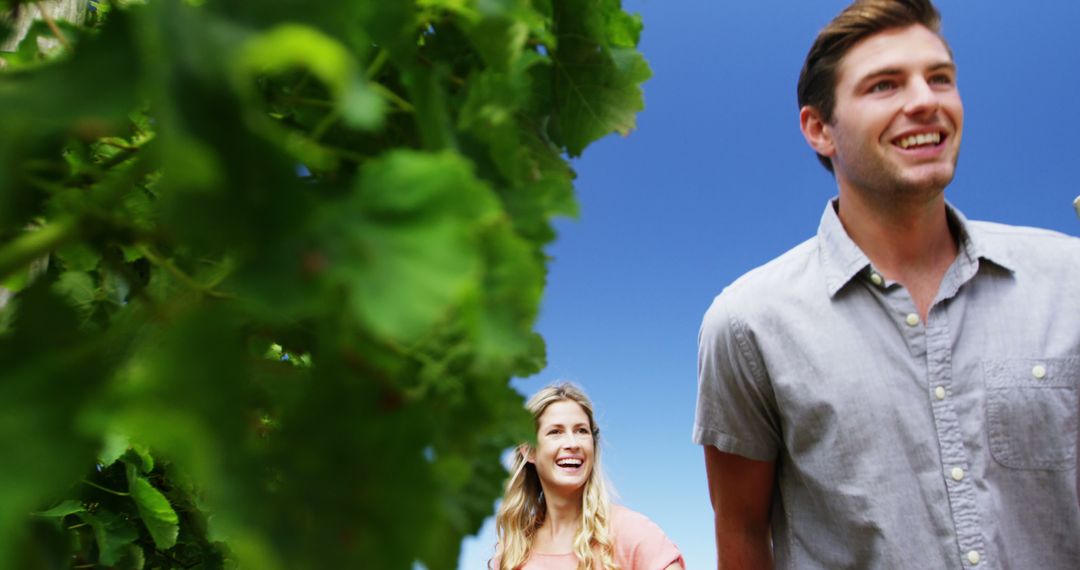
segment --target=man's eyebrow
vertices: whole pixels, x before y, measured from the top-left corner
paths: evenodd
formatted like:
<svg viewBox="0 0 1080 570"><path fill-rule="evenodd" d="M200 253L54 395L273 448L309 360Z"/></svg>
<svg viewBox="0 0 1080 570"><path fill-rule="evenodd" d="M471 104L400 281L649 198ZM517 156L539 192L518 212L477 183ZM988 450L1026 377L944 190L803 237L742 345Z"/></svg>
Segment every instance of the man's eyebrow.
<svg viewBox="0 0 1080 570"><path fill-rule="evenodd" d="M869 72L864 75L857 84L860 85L877 78L885 76L892 76L902 74L905 69L898 67L886 67ZM927 70L933 72L944 70L955 71L956 67L955 63L951 61L942 61L928 67Z"/></svg>

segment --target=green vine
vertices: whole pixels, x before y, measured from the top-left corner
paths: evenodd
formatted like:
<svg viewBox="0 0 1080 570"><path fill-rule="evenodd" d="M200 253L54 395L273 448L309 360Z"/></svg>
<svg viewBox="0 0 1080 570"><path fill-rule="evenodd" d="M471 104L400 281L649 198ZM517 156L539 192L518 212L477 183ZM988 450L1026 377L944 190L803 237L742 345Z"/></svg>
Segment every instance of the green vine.
<svg viewBox="0 0 1080 570"><path fill-rule="evenodd" d="M577 212L568 158L604 135L632 130L649 69L635 48L642 25L615 0L211 1L92 2L84 27L50 20L34 25L0 74L0 355L0 568L240 568L279 569L456 567L460 542L492 514L505 474L499 459L504 450L530 435L530 420L508 380L533 374L543 367L544 346L533 330L543 289L553 218ZM60 45L44 54L37 40L56 37Z"/></svg>

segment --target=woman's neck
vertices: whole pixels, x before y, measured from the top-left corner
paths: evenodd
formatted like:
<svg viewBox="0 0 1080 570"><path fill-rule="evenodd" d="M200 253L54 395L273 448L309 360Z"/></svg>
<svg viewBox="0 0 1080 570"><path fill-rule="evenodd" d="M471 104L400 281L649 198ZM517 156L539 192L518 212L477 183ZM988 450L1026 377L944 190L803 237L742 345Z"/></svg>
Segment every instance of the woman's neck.
<svg viewBox="0 0 1080 570"><path fill-rule="evenodd" d="M582 514L582 497L580 493L573 497L562 497L545 494L545 506L546 510L544 520L534 537L534 551L542 553L557 554L572 552L574 539L580 527Z"/></svg>

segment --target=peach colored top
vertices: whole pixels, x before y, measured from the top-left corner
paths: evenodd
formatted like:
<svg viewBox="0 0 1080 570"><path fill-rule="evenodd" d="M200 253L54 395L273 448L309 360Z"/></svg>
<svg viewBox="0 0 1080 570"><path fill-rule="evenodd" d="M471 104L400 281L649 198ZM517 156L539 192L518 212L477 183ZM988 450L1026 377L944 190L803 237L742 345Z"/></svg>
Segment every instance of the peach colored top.
<svg viewBox="0 0 1080 570"><path fill-rule="evenodd" d="M657 525L643 515L621 506L612 505L611 528L615 549L615 561L622 570L663 570L676 561L685 564L678 549ZM577 570L577 556L572 553L556 554L532 553L527 561L519 570ZM499 559L497 555L492 561L492 568L498 568Z"/></svg>

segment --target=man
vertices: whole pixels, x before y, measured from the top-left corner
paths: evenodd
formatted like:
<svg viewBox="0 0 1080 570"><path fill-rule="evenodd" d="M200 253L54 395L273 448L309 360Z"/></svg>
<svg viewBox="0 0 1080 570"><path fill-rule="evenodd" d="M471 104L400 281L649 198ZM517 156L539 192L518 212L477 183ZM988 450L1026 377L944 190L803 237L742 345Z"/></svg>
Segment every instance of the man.
<svg viewBox="0 0 1080 570"><path fill-rule="evenodd" d="M699 340L699 392L693 440L704 446L720 568L998 568L1039 569L1080 568L1080 500L1077 477L1078 395L1080 387L1080 295L1072 293L1080 282L1080 240L1048 231L969 221L945 202L943 191L953 177L963 130L963 111L951 52L939 33L939 15L928 0L856 0L821 32L808 54L798 85L801 132L836 180L839 196L827 205L816 237L740 278L718 296L704 317Z"/></svg>

